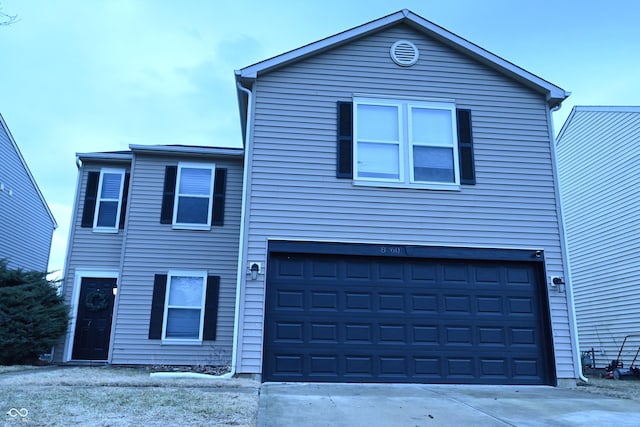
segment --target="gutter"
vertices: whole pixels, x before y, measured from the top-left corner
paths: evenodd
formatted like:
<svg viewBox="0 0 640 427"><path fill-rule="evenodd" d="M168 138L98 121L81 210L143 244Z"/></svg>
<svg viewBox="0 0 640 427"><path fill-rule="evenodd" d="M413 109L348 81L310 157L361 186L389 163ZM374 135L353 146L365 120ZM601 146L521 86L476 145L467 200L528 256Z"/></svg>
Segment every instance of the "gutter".
<svg viewBox="0 0 640 427"><path fill-rule="evenodd" d="M249 173L248 160L251 150L253 115L253 92L245 87L237 80L237 89L247 94L247 106L246 123L244 123L245 143L244 151L243 180L240 232L239 241L237 271L237 278L234 320L234 334L232 354L232 363L230 372L226 375L232 377L236 375L237 368L238 348L240 337L240 303L242 295L242 287L244 282L245 272L244 264L246 248L246 234L247 223L246 218L248 209L247 205L249 189L248 184Z"/></svg>
<svg viewBox="0 0 640 427"><path fill-rule="evenodd" d="M569 325L574 363L575 374L581 381L588 382L588 380L582 373L582 365L579 348L579 342L573 292L573 283L571 273L571 264L568 252L568 244L566 234L564 230L565 219L561 204L561 199L560 179L557 166L556 146L554 134L552 113L559 110L562 105L558 105L548 110L548 118L549 124L548 128L551 146L552 165L556 183L555 189L556 197L556 208L558 215L559 229L561 240L561 249L564 262L563 266L565 270L566 284L565 285L567 305L569 309Z"/></svg>

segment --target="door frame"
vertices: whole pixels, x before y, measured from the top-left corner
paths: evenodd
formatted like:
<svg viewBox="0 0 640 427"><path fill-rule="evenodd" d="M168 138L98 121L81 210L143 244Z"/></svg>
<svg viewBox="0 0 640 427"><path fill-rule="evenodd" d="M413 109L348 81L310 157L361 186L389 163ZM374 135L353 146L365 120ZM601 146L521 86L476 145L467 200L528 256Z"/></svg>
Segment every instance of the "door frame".
<svg viewBox="0 0 640 427"><path fill-rule="evenodd" d="M71 299L71 318L67 334L66 345L63 361L68 362L72 361L72 355L75 337L76 324L82 279L87 278L111 278L116 279L116 285L119 285L119 272L112 270L75 270L74 281ZM111 330L109 342L109 348L107 362L110 363L112 356L114 329L114 323L118 300L118 295L116 295L114 301L111 325Z"/></svg>

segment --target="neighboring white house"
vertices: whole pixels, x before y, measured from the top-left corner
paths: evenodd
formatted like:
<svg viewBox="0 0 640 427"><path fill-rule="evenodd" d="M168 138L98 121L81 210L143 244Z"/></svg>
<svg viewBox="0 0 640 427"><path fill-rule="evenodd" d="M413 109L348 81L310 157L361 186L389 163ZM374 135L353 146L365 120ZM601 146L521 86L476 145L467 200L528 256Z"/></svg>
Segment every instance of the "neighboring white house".
<svg viewBox="0 0 640 427"><path fill-rule="evenodd" d="M9 268L20 268L26 270L47 271L53 231L57 228L57 224L6 123L0 114L0 259L7 259Z"/></svg>
<svg viewBox="0 0 640 427"><path fill-rule="evenodd" d="M557 137L557 150L563 208L570 260L581 351L595 350L596 367L604 367L616 356L625 335L640 333L640 169L640 107L598 106L575 106L571 112ZM640 344L637 339L623 354L623 362L630 363Z"/></svg>
<svg viewBox="0 0 640 427"><path fill-rule="evenodd" d="M238 373L261 374L264 381L405 382L495 384L551 384L574 380L580 375L574 319L554 161L551 113L569 93L405 9L374 21L236 71L239 104L245 142L245 180L236 368Z"/></svg>

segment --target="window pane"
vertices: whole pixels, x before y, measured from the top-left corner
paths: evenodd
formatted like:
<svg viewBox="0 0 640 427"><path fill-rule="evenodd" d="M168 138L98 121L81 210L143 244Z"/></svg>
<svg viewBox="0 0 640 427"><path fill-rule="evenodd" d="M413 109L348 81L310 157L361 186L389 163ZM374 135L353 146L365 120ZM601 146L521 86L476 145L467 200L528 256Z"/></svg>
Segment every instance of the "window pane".
<svg viewBox="0 0 640 427"><path fill-rule="evenodd" d="M453 150L450 148L436 147L414 146L413 151L414 173L414 181L444 182L455 182L454 175Z"/></svg>
<svg viewBox="0 0 640 427"><path fill-rule="evenodd" d="M200 195L208 196L211 192L211 169L197 168L181 168L181 172L179 188L179 194Z"/></svg>
<svg viewBox="0 0 640 427"><path fill-rule="evenodd" d="M101 199L119 199L120 195L120 186L122 175L120 174L108 173L104 173L102 178Z"/></svg>
<svg viewBox="0 0 640 427"><path fill-rule="evenodd" d="M357 137L359 141L366 140L397 141L399 140L398 108L394 106L358 105L357 110Z"/></svg>
<svg viewBox="0 0 640 427"><path fill-rule="evenodd" d="M99 206L97 222L97 227L115 227L116 223L116 217L118 205L118 201L99 201Z"/></svg>
<svg viewBox="0 0 640 427"><path fill-rule="evenodd" d="M176 215L176 223L201 224L208 224L208 216L209 198L201 197L190 197L180 196L178 199L178 207Z"/></svg>
<svg viewBox="0 0 640 427"><path fill-rule="evenodd" d="M392 179L399 179L399 146L395 144L363 143L358 144L357 177L379 178Z"/></svg>
<svg viewBox="0 0 640 427"><path fill-rule="evenodd" d="M432 143L453 145L452 122L451 110L417 108L413 107L411 110L412 114L412 135L414 143Z"/></svg>
<svg viewBox="0 0 640 427"><path fill-rule="evenodd" d="M200 309L175 309L169 308L167 312L166 338L199 339L200 323Z"/></svg>
<svg viewBox="0 0 640 427"><path fill-rule="evenodd" d="M194 277L172 276L170 281L169 306L182 306L201 307L202 303L203 279L202 277Z"/></svg>

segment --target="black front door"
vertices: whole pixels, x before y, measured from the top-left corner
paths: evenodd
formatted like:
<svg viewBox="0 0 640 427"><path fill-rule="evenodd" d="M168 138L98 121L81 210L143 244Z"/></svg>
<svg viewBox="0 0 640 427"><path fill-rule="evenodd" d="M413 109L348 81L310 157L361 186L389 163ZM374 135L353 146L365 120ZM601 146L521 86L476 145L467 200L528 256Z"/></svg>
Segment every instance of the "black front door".
<svg viewBox="0 0 640 427"><path fill-rule="evenodd" d="M116 278L87 278L82 278L78 306L72 358L76 360L107 360L108 356L114 300L113 290L116 286Z"/></svg>

